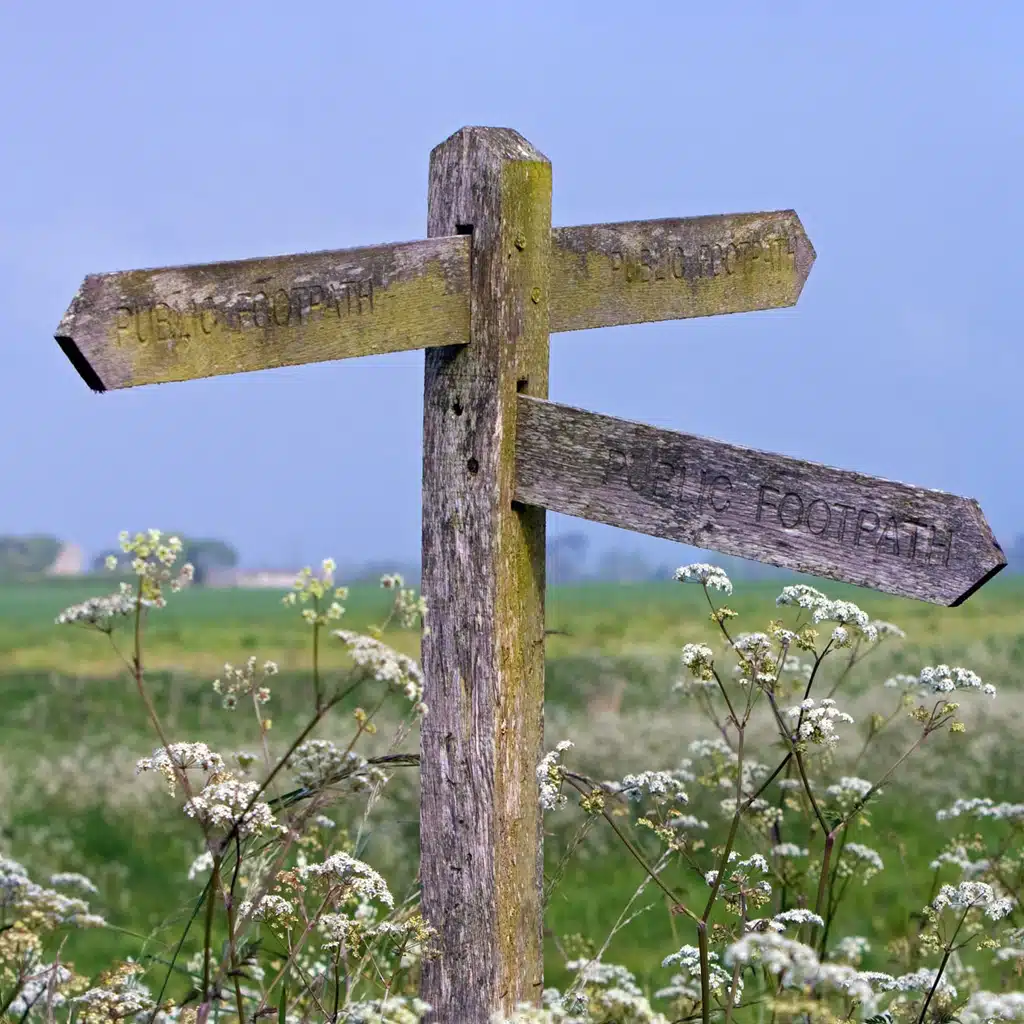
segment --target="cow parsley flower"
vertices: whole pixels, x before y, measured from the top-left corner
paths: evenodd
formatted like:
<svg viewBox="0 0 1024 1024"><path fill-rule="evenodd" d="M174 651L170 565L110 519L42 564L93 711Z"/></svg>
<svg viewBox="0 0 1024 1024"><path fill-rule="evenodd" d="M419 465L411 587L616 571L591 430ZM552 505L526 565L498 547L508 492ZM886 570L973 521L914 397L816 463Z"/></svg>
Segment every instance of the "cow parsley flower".
<svg viewBox="0 0 1024 1024"><path fill-rule="evenodd" d="M184 808L186 814L204 823L208 828L226 831L237 829L238 836L259 835L266 831L285 830L277 822L268 804L259 800L248 806L260 788L255 781L242 781L226 775L209 784L197 795L185 803Z"/></svg>
<svg viewBox="0 0 1024 1024"><path fill-rule="evenodd" d="M395 688L403 690L407 698L417 706L421 706L423 691L423 678L421 669L415 660L397 651L373 637L345 630L338 630L333 633L347 645L350 656L355 663L369 672L375 679Z"/></svg>
<svg viewBox="0 0 1024 1024"><path fill-rule="evenodd" d="M967 816L982 819L1004 820L1014 822L1024 819L1024 804L1017 804L1004 802L997 804L989 797L957 799L952 806L948 808L940 809L936 814L937 820L942 821L950 820L963 816Z"/></svg>
<svg viewBox="0 0 1024 1024"><path fill-rule="evenodd" d="M681 661L684 667L688 669L695 679L705 681L711 681L714 677L713 665L714 661L714 653L708 645L701 643L687 643L682 649Z"/></svg>
<svg viewBox="0 0 1024 1024"><path fill-rule="evenodd" d="M771 854L776 857L782 859L793 859L807 857L809 856L809 849L801 847L792 843L781 843L772 847Z"/></svg>
<svg viewBox="0 0 1024 1024"><path fill-rule="evenodd" d="M239 913L241 917L257 921L264 921L278 923L286 923L294 917L294 906L292 902L278 895L272 894L262 895L255 903L248 900L243 901L239 906Z"/></svg>
<svg viewBox="0 0 1024 1024"><path fill-rule="evenodd" d="M997 895L992 886L987 883L966 881L955 886L943 885L938 894L932 901L930 905L933 910L978 908L983 911L985 916L993 920L998 920L1008 915L1013 909L1014 901L1010 898Z"/></svg>
<svg viewBox="0 0 1024 1024"><path fill-rule="evenodd" d="M799 705L786 709L785 714L799 723L795 738L796 742L803 744L807 743L825 746L833 746L838 742L839 736L835 728L837 723L853 724L854 719L846 713L839 711L834 700L828 698L822 699L817 705L813 698L806 698Z"/></svg>
<svg viewBox="0 0 1024 1024"><path fill-rule="evenodd" d="M95 597L69 607L60 613L55 620L56 624L81 624L92 627L108 633L112 628L114 619L136 614L137 599L133 589L128 583L121 583L118 593L104 597Z"/></svg>
<svg viewBox="0 0 1024 1024"><path fill-rule="evenodd" d="M377 900L390 908L394 908L394 898L382 876L364 862L344 852L339 852L331 855L321 864L306 864L296 869L299 878L303 880L314 879L333 888L341 887L342 891L337 897L339 901L355 896L364 901Z"/></svg>
<svg viewBox="0 0 1024 1024"><path fill-rule="evenodd" d="M732 583L723 569L719 567L705 563L695 563L677 568L675 572L675 579L680 582L686 582L693 581L698 582L706 588L716 589L727 595L731 595L733 591Z"/></svg>
<svg viewBox="0 0 1024 1024"><path fill-rule="evenodd" d="M996 688L990 684L984 684L976 673L968 669L941 664L937 666L922 668L918 680L923 692L933 694L948 693L956 690L975 689L990 697L996 697Z"/></svg>
<svg viewBox="0 0 1024 1024"><path fill-rule="evenodd" d="M673 802L684 804L688 803L689 798L684 786L686 782L693 781L693 775L685 770L669 771L650 771L626 775L620 783L608 783L608 788L620 793L627 799L633 801L641 800L646 792L658 803Z"/></svg>
<svg viewBox="0 0 1024 1024"><path fill-rule="evenodd" d="M194 743L180 742L156 749L152 756L140 759L136 766L136 774L156 770L167 782L169 792L173 795L182 773L191 770L207 772L214 778L225 772L225 762L221 755L213 751L203 742Z"/></svg>
<svg viewBox="0 0 1024 1024"><path fill-rule="evenodd" d="M842 849L842 854L836 866L836 873L838 877L849 877L860 876L861 880L866 884L869 879L884 869L884 864L879 854L871 848L857 842L848 842Z"/></svg>
<svg viewBox="0 0 1024 1024"><path fill-rule="evenodd" d="M690 1000L699 1001L701 997L701 974L699 949L691 945L684 945L676 952L665 957L662 962L662 967L678 966L681 970L670 980L670 985L655 992L655 999L674 999L685 998ZM721 997L728 993L732 981L731 974L722 967L717 951L710 951L708 955L709 980L710 990L714 995ZM739 1004L742 993L742 978L737 983L733 1004Z"/></svg>
<svg viewBox="0 0 1024 1024"><path fill-rule="evenodd" d="M547 810L562 806L566 803L566 797L560 793L561 784L564 780L566 768L559 762L562 753L573 746L572 741L564 740L559 742L554 750L545 755L537 766L536 773L539 785L540 803L542 809Z"/></svg>

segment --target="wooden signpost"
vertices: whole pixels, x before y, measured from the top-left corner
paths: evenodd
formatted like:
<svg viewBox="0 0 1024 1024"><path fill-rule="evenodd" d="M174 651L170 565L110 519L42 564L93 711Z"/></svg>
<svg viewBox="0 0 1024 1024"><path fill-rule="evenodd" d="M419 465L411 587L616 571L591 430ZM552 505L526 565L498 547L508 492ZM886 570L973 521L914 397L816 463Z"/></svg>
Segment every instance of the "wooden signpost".
<svg viewBox="0 0 1024 1024"><path fill-rule="evenodd" d="M437 932L438 957L425 963L422 994L443 1024L481 1024L522 1002L539 1000L542 984L542 845L535 767L543 754L545 508L935 603L957 605L1006 565L1005 559L976 501L548 403L548 333L790 306L796 302L815 254L792 210L551 229L551 164L521 136L507 129L464 128L430 154L427 240L357 249L87 277L57 329L56 340L94 391L424 347L423 582L430 626L421 643L428 713L421 730L421 870L423 911Z"/></svg>

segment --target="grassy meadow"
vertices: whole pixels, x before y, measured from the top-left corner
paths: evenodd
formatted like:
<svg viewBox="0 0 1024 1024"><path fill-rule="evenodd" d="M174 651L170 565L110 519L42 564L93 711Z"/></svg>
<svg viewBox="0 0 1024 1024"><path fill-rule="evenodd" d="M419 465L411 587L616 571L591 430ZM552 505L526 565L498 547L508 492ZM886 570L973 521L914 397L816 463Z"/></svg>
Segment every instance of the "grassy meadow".
<svg viewBox="0 0 1024 1024"><path fill-rule="evenodd" d="M117 956L168 958L202 885L186 875L200 849L198 831L153 779L135 777L134 764L157 745L117 650L102 635L52 623L58 611L104 590L103 580L0 587L0 851L22 860L40 881L51 871L82 871L101 887L92 904L115 927L71 936L65 953L83 969L98 968ZM965 698L966 736L936 735L882 796L859 838L879 850L889 869L853 893L843 912L844 933L895 937L927 900L934 875L928 865L949 836L935 825L934 809L958 796L988 795L1001 800L1024 801L1018 751L1024 720L1024 578L996 580L959 609L945 609L820 582L829 595L854 599L873 616L905 628L907 639L888 641L860 665L841 704L860 723L871 710L890 711L895 701L880 685L887 677L941 662L972 668L1001 691L996 702ZM600 779L620 778L628 770L677 767L692 739L710 735L710 728L671 686L679 674L679 649L685 641L713 641L715 634L700 587L664 584L555 587L548 600L547 745L572 737L570 766ZM195 589L171 596L168 607L150 616L145 650L155 703L173 740L204 740L217 751L256 750L251 714L224 711L210 685L227 660L238 665L251 655L280 663L270 705L275 743L292 739L309 708L308 631L295 610L282 607L280 592ZM565 978L560 947L576 932L602 942L643 878L643 871L598 823L563 871L547 907L547 981L556 985ZM414 769L399 769L385 799L369 814L365 856L387 876L397 894L410 890L416 871L417 794ZM634 909L649 907L613 937L605 959L624 963L654 988L667 981L660 959L692 939L684 919L670 914L665 899L649 887ZM781 583L739 583L729 603L738 613L737 630L762 629L782 612L773 603ZM390 599L379 588L354 587L341 626L358 631L385 618ZM582 816L571 806L547 817L547 869L553 873ZM321 735L350 736L351 708L341 707ZM385 638L399 650L416 655L417 632L396 630ZM345 670L343 649L328 643L322 660L326 670ZM887 767L884 747L877 763L861 764L857 772L871 779ZM387 717L369 747L386 750L392 734ZM415 733L399 741L397 750L418 750ZM672 883L695 893L692 882L679 875Z"/></svg>

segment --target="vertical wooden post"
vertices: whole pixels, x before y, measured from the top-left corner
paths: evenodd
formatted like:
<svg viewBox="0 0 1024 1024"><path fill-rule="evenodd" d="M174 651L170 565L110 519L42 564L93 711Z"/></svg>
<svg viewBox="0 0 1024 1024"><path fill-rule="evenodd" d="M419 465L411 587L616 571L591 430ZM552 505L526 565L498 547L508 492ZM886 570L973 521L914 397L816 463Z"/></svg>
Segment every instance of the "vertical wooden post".
<svg viewBox="0 0 1024 1024"><path fill-rule="evenodd" d="M539 1000L542 988L542 832L535 771L543 740L545 511L513 504L517 393L546 398L548 385L548 271L551 233L551 169L549 161L514 130L465 127L433 150L430 163L428 235L471 233L471 343L425 352L422 586L429 608L422 652L427 710L421 733L421 872L423 913L437 932L438 957L425 965L421 995L433 1006L432 1019L447 1024L486 1024L495 1011L509 1011L519 1002Z"/></svg>

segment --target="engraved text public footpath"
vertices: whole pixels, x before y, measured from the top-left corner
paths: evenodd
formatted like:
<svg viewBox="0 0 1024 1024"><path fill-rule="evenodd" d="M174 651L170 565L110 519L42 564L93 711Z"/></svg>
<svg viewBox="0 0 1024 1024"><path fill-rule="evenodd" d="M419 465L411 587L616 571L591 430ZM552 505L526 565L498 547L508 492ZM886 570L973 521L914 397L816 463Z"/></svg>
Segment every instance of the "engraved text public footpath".
<svg viewBox="0 0 1024 1024"><path fill-rule="evenodd" d="M165 343L169 349L194 337L209 336L218 328L236 331L258 330L271 333L276 329L307 325L329 318L339 319L371 313L374 309L374 284L371 278L326 284L315 283L235 293L226 301L216 301L211 297L194 301L185 309L178 309L165 302L122 304L117 311L116 321L118 340L132 344Z"/></svg>
<svg viewBox="0 0 1024 1024"><path fill-rule="evenodd" d="M795 256L793 240L787 235L724 244L705 243L694 249L668 243L668 247L658 250L646 246L632 254L615 251L610 254L612 272L623 272L626 283L651 282L671 279L692 281L733 274L742 266L750 266L763 259L771 270L791 269Z"/></svg>
<svg viewBox="0 0 1024 1024"><path fill-rule="evenodd" d="M744 501L746 488L735 487L731 475L675 458L651 456L647 451L608 450L601 483L624 482L633 492L689 514L734 513L767 527L797 530L819 540L845 547L931 565L949 566L954 530L902 514L898 516L882 508L848 504L808 492L806 484L797 489L770 477L770 482L753 483Z"/></svg>

